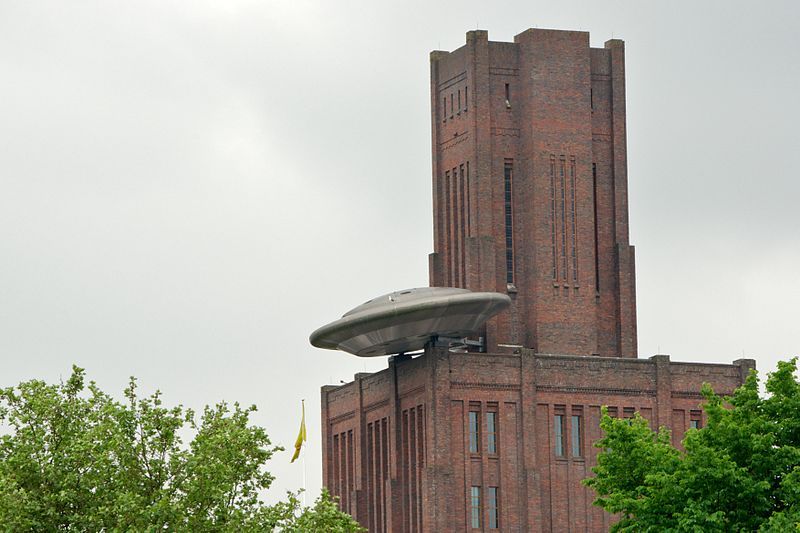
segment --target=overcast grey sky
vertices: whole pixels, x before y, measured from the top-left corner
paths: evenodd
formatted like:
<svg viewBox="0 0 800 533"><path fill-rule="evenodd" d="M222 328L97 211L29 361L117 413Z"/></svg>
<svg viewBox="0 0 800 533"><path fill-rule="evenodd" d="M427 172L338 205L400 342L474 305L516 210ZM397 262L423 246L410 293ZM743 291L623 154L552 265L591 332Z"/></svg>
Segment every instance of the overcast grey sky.
<svg viewBox="0 0 800 533"><path fill-rule="evenodd" d="M260 406L256 422L267 427L274 440L290 449L297 432L300 398L306 398L309 422L308 487L315 494L320 485L319 385L351 379L354 372L384 369L386 359L366 360L310 347L307 334L361 302L391 290L427 285L427 254L432 251L428 52L462 46L467 29L487 29L491 40L509 40L528 27L586 30L594 47L613 37L626 40L631 241L637 248L639 351L643 358L659 351L679 360L723 361L752 356L763 370L773 369L776 360L800 353L798 306L800 302L800 133L800 7L796 2L425 2L242 1L0 2L0 386L36 377L54 381L67 376L73 363L84 366L101 387L120 396L127 377L137 375L144 391L163 389L166 401L198 407L224 399ZM269 469L278 476L272 498L301 485L301 466L288 464L289 451L275 457Z"/></svg>

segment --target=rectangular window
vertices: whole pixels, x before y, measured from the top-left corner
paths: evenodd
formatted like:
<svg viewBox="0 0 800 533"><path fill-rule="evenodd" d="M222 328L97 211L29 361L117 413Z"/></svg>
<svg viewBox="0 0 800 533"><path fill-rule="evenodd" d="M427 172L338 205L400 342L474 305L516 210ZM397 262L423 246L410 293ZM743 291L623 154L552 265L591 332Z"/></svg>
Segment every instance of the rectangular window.
<svg viewBox="0 0 800 533"><path fill-rule="evenodd" d="M452 212L451 205L451 185L450 170L445 171L444 180L444 195L445 207L443 215L444 219L444 240L447 244L445 248L445 255L444 259L448 265L452 251L449 245L451 236L451 216ZM450 269L444 268L445 284L449 284L451 280L449 276L451 273Z"/></svg>
<svg viewBox="0 0 800 533"><path fill-rule="evenodd" d="M566 163L563 155L560 160L560 183L561 187L560 194L560 213L561 235L561 278L566 283L568 279L567 276L567 239L566 234L567 230L566 219L566 174L565 169Z"/></svg>
<svg viewBox="0 0 800 533"><path fill-rule="evenodd" d="M465 86L464 91L464 112L467 112L468 110L468 87Z"/></svg>
<svg viewBox="0 0 800 533"><path fill-rule="evenodd" d="M513 233L512 189L513 171L513 160L507 158L504 163L504 206L505 228L506 260L506 276L508 285L514 283Z"/></svg>
<svg viewBox="0 0 800 533"><path fill-rule="evenodd" d="M597 191L597 167L595 163L592 163L593 191L594 230L595 281L596 292L600 293L600 287L599 248L598 210Z"/></svg>
<svg viewBox="0 0 800 533"><path fill-rule="evenodd" d="M469 411L469 449L470 453L478 453L479 449L479 412L475 411Z"/></svg>
<svg viewBox="0 0 800 533"><path fill-rule="evenodd" d="M466 234L467 230L466 225L466 186L465 165L460 163L459 170L459 223L458 227L459 235L460 261L460 267L459 271L460 277L459 287L466 287Z"/></svg>
<svg viewBox="0 0 800 533"><path fill-rule="evenodd" d="M505 102L508 107L510 104L510 84L506 83L505 86Z"/></svg>
<svg viewBox="0 0 800 533"><path fill-rule="evenodd" d="M571 251L572 273L573 282L577 285L578 279L577 246L577 231L576 208L575 188L576 186L576 160L571 156L569 169L570 173L570 210L572 230L571 233Z"/></svg>
<svg viewBox="0 0 800 533"><path fill-rule="evenodd" d="M461 96L461 91L459 88L458 93L458 114L462 113L461 112L462 105Z"/></svg>
<svg viewBox="0 0 800 533"><path fill-rule="evenodd" d="M493 454L497 453L497 430L496 419L497 413L493 412L486 412L487 420L486 418L487 428L487 449L488 453Z"/></svg>
<svg viewBox="0 0 800 533"><path fill-rule="evenodd" d="M452 120L454 113L454 95L455 94L451 93L450 98L450 117Z"/></svg>
<svg viewBox="0 0 800 533"><path fill-rule="evenodd" d="M582 428L581 419L581 415L572 414L571 419L571 449L573 457L582 457L582 437L581 432Z"/></svg>
<svg viewBox="0 0 800 533"><path fill-rule="evenodd" d="M556 224L556 203L555 180L555 156L551 155L550 160L550 212L551 232L552 264L552 276L554 280L558 280L557 257Z"/></svg>
<svg viewBox="0 0 800 533"><path fill-rule="evenodd" d="M447 118L447 100L446 96L444 97L443 98L443 122L446 122Z"/></svg>
<svg viewBox="0 0 800 533"><path fill-rule="evenodd" d="M618 408L616 407L608 407L607 410L608 416L612 417L613 418L617 418L618 416Z"/></svg>
<svg viewBox="0 0 800 533"><path fill-rule="evenodd" d="M554 417L554 433L555 455L558 457L565 457L565 443L564 420L564 415L560 414L556 414Z"/></svg>
<svg viewBox="0 0 800 533"><path fill-rule="evenodd" d="M466 198L466 219L467 231L466 229L467 236L471 236L471 227L470 204L469 184L470 176L470 164L468 160L466 163L465 196Z"/></svg>
<svg viewBox="0 0 800 533"><path fill-rule="evenodd" d="M631 407L624 407L623 410L623 418L627 419L631 419L634 418L635 408Z"/></svg>
<svg viewBox="0 0 800 533"><path fill-rule="evenodd" d="M487 499L488 513L488 529L499 529L499 520L498 497L498 487L488 487Z"/></svg>
<svg viewBox="0 0 800 533"><path fill-rule="evenodd" d="M480 486L471 486L471 526L473 529L477 529L481 528L481 513L480 490Z"/></svg>
<svg viewBox="0 0 800 533"><path fill-rule="evenodd" d="M690 428L696 429L700 429L702 427L701 416L701 411L694 410L690 412Z"/></svg>

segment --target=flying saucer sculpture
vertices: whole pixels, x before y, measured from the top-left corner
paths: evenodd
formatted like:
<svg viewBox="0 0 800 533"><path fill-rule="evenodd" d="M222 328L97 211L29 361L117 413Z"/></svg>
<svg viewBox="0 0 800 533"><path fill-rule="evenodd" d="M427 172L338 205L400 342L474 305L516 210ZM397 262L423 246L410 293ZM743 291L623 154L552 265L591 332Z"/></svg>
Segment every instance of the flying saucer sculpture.
<svg viewBox="0 0 800 533"><path fill-rule="evenodd" d="M411 289L392 293L373 299L349 311L340 319L318 329L311 334L310 341L315 347L342 350L358 356L367 357L403 353L421 349L434 337L463 338L478 331L487 320L510 305L511 301L507 295L489 292L473 292L466 289L433 287Z"/></svg>

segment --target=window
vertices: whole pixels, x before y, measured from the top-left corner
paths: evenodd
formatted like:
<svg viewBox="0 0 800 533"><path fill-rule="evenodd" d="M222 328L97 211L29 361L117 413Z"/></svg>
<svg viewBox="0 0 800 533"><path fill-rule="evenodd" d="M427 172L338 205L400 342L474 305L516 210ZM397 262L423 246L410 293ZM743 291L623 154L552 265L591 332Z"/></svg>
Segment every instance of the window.
<svg viewBox="0 0 800 533"><path fill-rule="evenodd" d="M497 413L493 412L487 412L486 417L487 429L486 427L487 435L487 449L488 453L493 454L497 453L497 434L496 417Z"/></svg>
<svg viewBox="0 0 800 533"><path fill-rule="evenodd" d="M459 88L458 93L458 113L460 116L462 106L461 95L461 91Z"/></svg>
<svg viewBox="0 0 800 533"><path fill-rule="evenodd" d="M607 410L608 416L612 417L613 418L617 418L618 416L618 408L616 407L608 407Z"/></svg>
<svg viewBox="0 0 800 533"><path fill-rule="evenodd" d="M479 449L479 412L475 411L469 411L469 449L470 453L478 453Z"/></svg>
<svg viewBox="0 0 800 533"><path fill-rule="evenodd" d="M623 410L623 418L627 419L631 419L634 418L635 409L632 407L624 407Z"/></svg>
<svg viewBox="0 0 800 533"><path fill-rule="evenodd" d="M467 112L468 110L468 87L465 86L464 91L464 112Z"/></svg>
<svg viewBox="0 0 800 533"><path fill-rule="evenodd" d="M571 417L571 449L573 457L582 457L582 437L581 432L582 428L581 419L581 415L577 414L573 414Z"/></svg>
<svg viewBox="0 0 800 533"><path fill-rule="evenodd" d="M554 415L555 453L556 457L565 457L565 443L564 420L564 415L560 414Z"/></svg>
<svg viewBox="0 0 800 533"><path fill-rule="evenodd" d="M514 281L514 275L513 268L514 264L513 251L513 229L512 196L513 160L507 158L504 163L504 206L505 228L506 260L506 273L507 283L511 285Z"/></svg>
<svg viewBox="0 0 800 533"><path fill-rule="evenodd" d="M454 110L454 95L455 94L451 93L450 98L450 116L451 120L453 118Z"/></svg>
<svg viewBox="0 0 800 533"><path fill-rule="evenodd" d="M565 158L562 156L560 159L560 164L559 168L560 172L560 182L561 186L560 193L560 213L561 235L561 278L566 283L568 279L567 276L567 242L566 231L567 233L566 214L567 210L566 205L566 174L565 170L566 164Z"/></svg>
<svg viewBox="0 0 800 533"><path fill-rule="evenodd" d="M600 288L599 247L598 213L597 190L597 168L596 163L592 163L593 193L594 235L595 284L596 292L600 293Z"/></svg>
<svg viewBox="0 0 800 533"><path fill-rule="evenodd" d="M505 85L505 103L507 108L511 108L510 97L510 86L507 82Z"/></svg>
<svg viewBox="0 0 800 533"><path fill-rule="evenodd" d="M572 228L571 235L571 251L572 273L573 282L577 285L578 279L577 244L577 231L576 208L575 188L576 186L576 162L574 157L571 157L569 169L570 175L570 215Z"/></svg>
<svg viewBox="0 0 800 533"><path fill-rule="evenodd" d="M488 511L488 529L498 529L499 527L498 495L498 487L488 487L487 501Z"/></svg>
<svg viewBox="0 0 800 533"><path fill-rule="evenodd" d="M474 529L479 529L481 526L480 487L478 486L471 486L471 527Z"/></svg>
<svg viewBox="0 0 800 533"><path fill-rule="evenodd" d="M701 412L697 410L692 410L694 411L690 411L690 423L689 421L690 428L697 429L701 429L702 425L701 418Z"/></svg>
<svg viewBox="0 0 800 533"><path fill-rule="evenodd" d="M446 122L447 118L447 100L446 96L444 97L443 98L443 122Z"/></svg>
<svg viewBox="0 0 800 533"><path fill-rule="evenodd" d="M558 280L557 261L556 238L556 196L555 189L555 156L551 154L550 159L550 211L551 233L552 263L552 274L553 280Z"/></svg>

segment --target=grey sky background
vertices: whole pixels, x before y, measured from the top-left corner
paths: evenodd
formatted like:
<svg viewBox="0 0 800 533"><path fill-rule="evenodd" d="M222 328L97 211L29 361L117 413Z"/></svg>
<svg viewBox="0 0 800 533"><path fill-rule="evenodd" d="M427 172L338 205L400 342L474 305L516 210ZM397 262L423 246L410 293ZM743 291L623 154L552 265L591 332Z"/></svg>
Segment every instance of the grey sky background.
<svg viewBox="0 0 800 533"><path fill-rule="evenodd" d="M679 360L728 362L743 356L755 358L760 369L771 370L777 360L799 353L800 185L800 5L795 2L395 2L224 1L214 2L0 2L0 386L33 378L66 379L74 362L118 398L130 374L139 377L143 392L163 389L166 401L196 407L225 400L260 406L256 419L286 451L275 456L269 468L277 477L270 499L301 486L302 466L287 464L299 422L300 398L306 398L309 438L306 454L309 490L314 496L320 487L319 386L385 367L386 358L366 359L311 348L307 334L369 298L397 289L427 285L427 253L432 252L429 51L461 47L467 29L487 29L491 40L509 41L529 26L590 31L593 47L613 37L626 40L631 243L636 244L639 348L642 358L660 352Z"/></svg>

